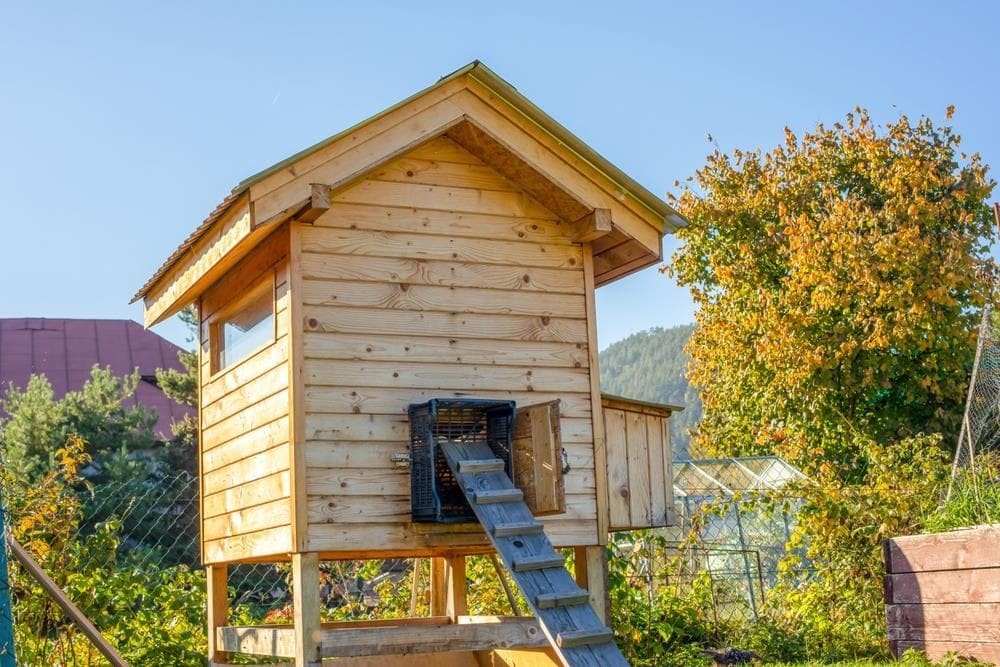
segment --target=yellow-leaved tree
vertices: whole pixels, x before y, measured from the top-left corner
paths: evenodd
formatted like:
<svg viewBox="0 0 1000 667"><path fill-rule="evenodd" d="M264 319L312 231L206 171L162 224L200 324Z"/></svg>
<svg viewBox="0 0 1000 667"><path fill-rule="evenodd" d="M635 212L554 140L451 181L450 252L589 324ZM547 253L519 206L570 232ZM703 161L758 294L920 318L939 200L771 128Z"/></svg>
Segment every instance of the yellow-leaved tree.
<svg viewBox="0 0 1000 667"><path fill-rule="evenodd" d="M847 445L859 433L883 443L924 431L956 436L976 339L977 312L987 296L995 266L987 255L992 216L986 201L994 186L978 156L959 153L959 135L924 118L913 124L904 116L880 130L861 109L833 127L820 127L800 139L786 129L786 142L770 151L714 153L696 176L697 188L686 188L674 202L691 223L677 233L684 243L668 268L680 284L690 287L698 307L696 328L688 346L692 359L690 375L704 402L704 415L697 434L699 446L721 454L780 453L806 469L828 460L837 462L849 478L863 448Z"/></svg>
<svg viewBox="0 0 1000 667"><path fill-rule="evenodd" d="M691 290L699 310L690 343L690 377L702 397L703 413L692 447L714 455L778 454L802 469L810 479L788 491L798 496L798 521L790 543L795 549L786 561L783 582L771 597L761 651L783 658L834 658L884 651L886 640L881 591L881 542L887 537L919 530L921 520L937 504L940 485L947 475L948 448L955 442L975 347L978 312L988 296L997 269L988 255L991 216L987 202L994 185L978 155L961 153L959 137L950 126L902 117L880 128L859 108L842 122L798 137L786 129L786 142L768 152L715 152L674 202L691 224L677 233L683 242L667 271Z"/></svg>

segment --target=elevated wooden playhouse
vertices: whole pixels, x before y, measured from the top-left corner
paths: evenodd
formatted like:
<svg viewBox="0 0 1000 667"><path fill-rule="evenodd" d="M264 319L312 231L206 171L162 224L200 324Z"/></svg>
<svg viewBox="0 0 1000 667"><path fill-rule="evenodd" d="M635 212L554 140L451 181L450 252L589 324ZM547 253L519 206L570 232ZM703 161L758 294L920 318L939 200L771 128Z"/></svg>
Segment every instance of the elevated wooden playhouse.
<svg viewBox="0 0 1000 667"><path fill-rule="evenodd" d="M364 656L393 655L392 664L486 664L625 664L606 630L605 544L610 530L666 526L673 520L667 407L602 396L598 377L594 289L661 260L661 234L684 223L676 212L585 145L483 65L474 62L413 97L242 182L171 256L135 297L144 301L146 325L156 324L193 302L200 315L201 548L208 575L210 664L223 664L233 652L295 659L297 665L313 665L334 656L349 664L368 664ZM320 623L319 560L432 557L432 617L369 623ZM227 624L227 564L291 561L294 595L294 626L231 627ZM534 617L476 618L466 614L465 556L496 551L524 593ZM575 582L552 547L575 548Z"/></svg>

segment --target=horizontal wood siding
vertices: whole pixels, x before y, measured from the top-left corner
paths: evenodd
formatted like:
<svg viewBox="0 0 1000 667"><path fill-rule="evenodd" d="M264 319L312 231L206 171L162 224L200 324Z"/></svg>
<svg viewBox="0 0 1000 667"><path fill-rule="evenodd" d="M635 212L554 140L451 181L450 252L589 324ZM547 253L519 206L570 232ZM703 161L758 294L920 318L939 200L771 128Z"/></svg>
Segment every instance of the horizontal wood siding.
<svg viewBox="0 0 1000 667"><path fill-rule="evenodd" d="M291 550L289 375L289 309L288 230L277 230L202 296L201 357L201 465L203 558L207 564L285 554ZM209 364L211 316L242 295L246 289L267 275L274 275L276 323L274 341L233 366L213 375Z"/></svg>
<svg viewBox="0 0 1000 667"><path fill-rule="evenodd" d="M1000 626L996 623L1000 614L1000 526L987 526L941 534L901 537L887 541L885 548L886 575L884 584L889 644L896 656L911 648L922 650L933 660L941 660L947 652L989 663L1000 663Z"/></svg>
<svg viewBox="0 0 1000 667"><path fill-rule="evenodd" d="M305 445L309 550L351 552L367 549L400 550L484 544L481 533L431 530L410 524L410 473L392 464L392 455L408 451L407 405L443 396L513 399L521 406L560 398L562 440L571 466L566 478L566 513L544 518L554 543L567 546L597 543L589 362L582 251L556 216L455 143L443 136L376 170L367 179L337 194L330 210L301 232L303 279Z"/></svg>

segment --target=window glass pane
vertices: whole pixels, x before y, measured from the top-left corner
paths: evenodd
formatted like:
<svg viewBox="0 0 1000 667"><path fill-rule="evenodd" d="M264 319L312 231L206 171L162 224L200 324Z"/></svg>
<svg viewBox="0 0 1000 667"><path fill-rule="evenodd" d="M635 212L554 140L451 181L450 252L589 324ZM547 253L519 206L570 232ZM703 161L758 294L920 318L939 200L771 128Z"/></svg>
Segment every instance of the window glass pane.
<svg viewBox="0 0 1000 667"><path fill-rule="evenodd" d="M267 282L256 290L256 294L237 311L223 319L218 325L217 333L218 355L218 371L240 361L273 339L274 331L274 306L271 283Z"/></svg>

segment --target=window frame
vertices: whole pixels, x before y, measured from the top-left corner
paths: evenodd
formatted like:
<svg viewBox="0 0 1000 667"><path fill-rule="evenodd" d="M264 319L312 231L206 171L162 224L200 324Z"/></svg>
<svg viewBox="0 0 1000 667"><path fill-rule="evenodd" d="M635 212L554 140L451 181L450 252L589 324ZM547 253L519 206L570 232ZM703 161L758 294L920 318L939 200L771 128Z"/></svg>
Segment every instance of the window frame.
<svg viewBox="0 0 1000 667"><path fill-rule="evenodd" d="M277 323L278 315L275 271L271 269L255 281L234 300L217 310L206 323L208 327L210 369L210 378L215 378L233 369L275 343L277 339ZM261 292L269 293L272 323L269 337L260 344L249 351L239 359L223 367L221 363L224 338L222 334L223 325L232 316L260 296Z"/></svg>

